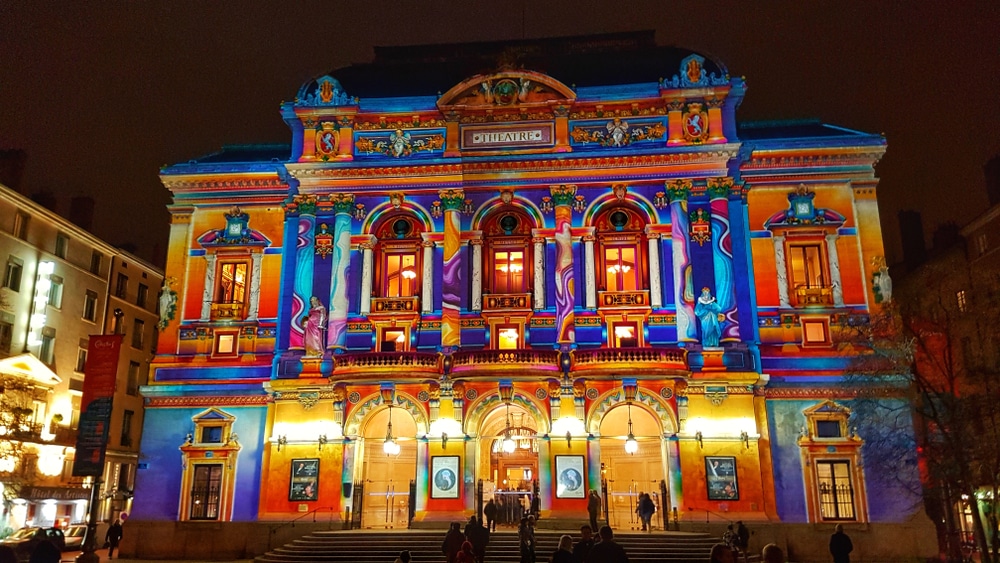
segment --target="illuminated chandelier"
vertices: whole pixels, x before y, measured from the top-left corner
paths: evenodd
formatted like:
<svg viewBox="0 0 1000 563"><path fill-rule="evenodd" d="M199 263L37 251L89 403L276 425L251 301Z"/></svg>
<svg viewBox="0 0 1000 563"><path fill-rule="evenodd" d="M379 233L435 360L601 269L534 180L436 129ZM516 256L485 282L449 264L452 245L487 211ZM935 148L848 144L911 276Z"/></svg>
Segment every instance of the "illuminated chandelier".
<svg viewBox="0 0 1000 563"><path fill-rule="evenodd" d="M637 394L637 382L633 379L623 380L623 389L627 403L628 415L628 432L625 443L625 452L630 455L635 454L638 450L638 444L634 435L633 431L631 415L631 405Z"/></svg>

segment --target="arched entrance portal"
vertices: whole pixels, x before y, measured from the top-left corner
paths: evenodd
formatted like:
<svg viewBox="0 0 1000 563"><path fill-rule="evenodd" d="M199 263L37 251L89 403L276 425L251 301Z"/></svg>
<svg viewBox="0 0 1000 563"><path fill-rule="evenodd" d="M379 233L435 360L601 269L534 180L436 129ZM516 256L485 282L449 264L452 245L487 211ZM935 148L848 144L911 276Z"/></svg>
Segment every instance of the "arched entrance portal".
<svg viewBox="0 0 1000 563"><path fill-rule="evenodd" d="M363 435L363 467L364 493L361 523L362 528L407 528L410 484L416 477L417 443L415 439L417 427L413 416L403 408L381 408L370 415L364 427ZM392 437L399 450L397 454L387 453L385 448L391 411Z"/></svg>
<svg viewBox="0 0 1000 563"><path fill-rule="evenodd" d="M606 485L609 525L616 529L641 529L641 523L636 511L640 493L649 493L658 512L668 499L661 499L661 483L667 479L667 459L659 420L640 404L627 405L622 404L609 410L600 423L602 479ZM627 453L625 446L631 416L632 432L636 438L638 449L634 454ZM651 522L656 527L662 522L660 514L656 514Z"/></svg>
<svg viewBox="0 0 1000 563"><path fill-rule="evenodd" d="M524 511L529 510L534 497L538 480L538 424L534 416L520 405L513 404L508 407L502 405L489 412L482 421L480 433L480 458L478 467L483 468L479 477L483 482L483 503L493 498L498 506L497 525L516 525Z"/></svg>

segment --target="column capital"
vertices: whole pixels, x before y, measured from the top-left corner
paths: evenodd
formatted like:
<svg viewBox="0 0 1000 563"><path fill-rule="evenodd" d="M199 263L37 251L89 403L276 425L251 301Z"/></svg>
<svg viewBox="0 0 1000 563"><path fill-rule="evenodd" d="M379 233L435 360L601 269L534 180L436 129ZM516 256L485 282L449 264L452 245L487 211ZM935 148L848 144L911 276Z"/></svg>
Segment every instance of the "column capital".
<svg viewBox="0 0 1000 563"><path fill-rule="evenodd" d="M706 180L707 192L710 200L721 199L727 199L733 187L733 179L728 177L718 177L714 178L709 178Z"/></svg>
<svg viewBox="0 0 1000 563"><path fill-rule="evenodd" d="M664 183L667 197L671 203L678 201L685 201L689 198L692 187L692 181L689 179L678 179L676 180L669 180Z"/></svg>
<svg viewBox="0 0 1000 563"><path fill-rule="evenodd" d="M445 190L440 190L438 194L445 211L461 211L465 201L465 195L463 190L449 189Z"/></svg>
<svg viewBox="0 0 1000 563"><path fill-rule="evenodd" d="M336 214L351 214L353 210L355 198L353 194L330 194L329 199Z"/></svg>
<svg viewBox="0 0 1000 563"><path fill-rule="evenodd" d="M680 112L683 108L685 103L685 99L679 98L681 99L671 99L667 100L666 105L669 111L674 112Z"/></svg>
<svg viewBox="0 0 1000 563"><path fill-rule="evenodd" d="M556 206L568 206L573 204L578 186L570 184L571 185L554 185L550 186L550 191L553 201Z"/></svg>

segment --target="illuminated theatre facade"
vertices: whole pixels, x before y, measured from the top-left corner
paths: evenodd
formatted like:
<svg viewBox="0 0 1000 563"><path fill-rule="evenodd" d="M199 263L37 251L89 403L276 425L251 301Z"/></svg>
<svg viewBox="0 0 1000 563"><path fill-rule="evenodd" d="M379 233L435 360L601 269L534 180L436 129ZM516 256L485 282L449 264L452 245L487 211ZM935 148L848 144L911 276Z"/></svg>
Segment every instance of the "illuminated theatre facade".
<svg viewBox="0 0 1000 563"><path fill-rule="evenodd" d="M612 84L585 64L511 67L484 74L432 67L420 81L392 80L404 48L385 50L372 64L356 65L310 81L280 111L292 131L291 146L229 146L219 153L162 169L161 180L174 196L167 273L177 313L166 320L149 386L134 521L285 521L312 511L362 527L407 527L428 526L469 516L481 498L535 498L543 519L578 522L585 517L590 488L605 497L612 526L633 527L636 495L647 491L669 521L704 521L708 512L757 521L899 523L918 511L916 459L866 460L869 422L852 413L852 394L843 381L849 359L835 349L833 335L843 321L862 322L881 299L871 284L883 252L873 167L887 148L883 137L812 122L738 124L735 116L746 86L719 63L689 51L656 46L650 56L624 60Z"/></svg>

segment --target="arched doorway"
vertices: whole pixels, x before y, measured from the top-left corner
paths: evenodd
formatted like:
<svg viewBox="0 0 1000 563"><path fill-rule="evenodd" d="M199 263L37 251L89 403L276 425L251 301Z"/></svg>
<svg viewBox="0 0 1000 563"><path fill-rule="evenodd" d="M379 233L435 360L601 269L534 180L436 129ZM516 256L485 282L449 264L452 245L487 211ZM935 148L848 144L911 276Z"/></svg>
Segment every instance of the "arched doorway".
<svg viewBox="0 0 1000 563"><path fill-rule="evenodd" d="M480 432L480 458L478 467L483 468L479 477L483 482L483 503L493 499L498 505L497 525L516 525L524 511L530 510L532 501L536 495L539 463L538 456L538 423L533 414L518 404L507 406L501 405L489 412L483 419Z"/></svg>
<svg viewBox="0 0 1000 563"><path fill-rule="evenodd" d="M620 404L607 412L600 423L600 437L602 480L606 487L609 525L616 529L641 529L641 523L635 511L640 493L649 493L658 511L668 504L661 497L661 483L666 481L668 473L661 426L659 420L641 404ZM638 449L633 453L627 453L625 447L630 418ZM662 515L656 514L651 522L657 527Z"/></svg>
<svg viewBox="0 0 1000 563"><path fill-rule="evenodd" d="M364 495L361 522L362 528L407 528L410 484L416 477L417 443L415 439L417 428L413 416L403 408L380 408L368 417L362 434ZM398 447L398 453L387 453L385 446L390 420L392 440Z"/></svg>

